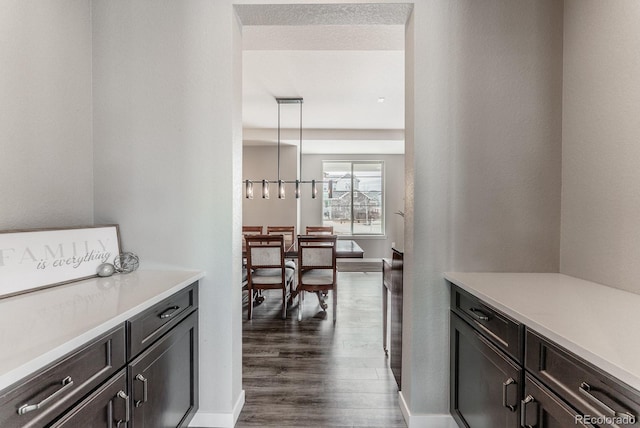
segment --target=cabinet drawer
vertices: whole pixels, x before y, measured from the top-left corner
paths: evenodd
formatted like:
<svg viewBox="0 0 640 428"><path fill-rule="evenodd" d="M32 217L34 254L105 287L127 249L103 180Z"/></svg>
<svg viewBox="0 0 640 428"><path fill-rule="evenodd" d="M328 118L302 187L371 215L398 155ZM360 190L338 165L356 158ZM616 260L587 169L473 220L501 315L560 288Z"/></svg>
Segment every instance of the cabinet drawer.
<svg viewBox="0 0 640 428"><path fill-rule="evenodd" d="M120 373L116 375L111 379L70 410L61 418L48 428L77 428L81 427L102 428L126 428L129 422L131 413L131 403L128 394L126 369L122 369Z"/></svg>
<svg viewBox="0 0 640 428"><path fill-rule="evenodd" d="M129 320L130 336L130 341L129 358L133 358L152 343L176 325L197 308L198 296L197 282L175 294Z"/></svg>
<svg viewBox="0 0 640 428"><path fill-rule="evenodd" d="M497 310L485 304L479 299L456 286L452 285L451 294L451 308L464 319L471 323L474 327L517 361L521 363L523 354L523 336L524 326Z"/></svg>
<svg viewBox="0 0 640 428"><path fill-rule="evenodd" d="M585 417L569 406L561 399L534 379L528 373L525 377L525 397L521 404L521 427L557 428L572 427L593 428L592 424L585 422Z"/></svg>
<svg viewBox="0 0 640 428"><path fill-rule="evenodd" d="M0 426L4 428L30 428L41 427L50 422L70 406L91 391L125 364L125 329L123 325L94 340L60 360L39 371L0 393Z"/></svg>
<svg viewBox="0 0 640 428"><path fill-rule="evenodd" d="M129 364L128 370L132 385L131 394L132 406L132 424L134 428L169 428L186 427L198 408L198 312L193 312L168 333L154 343Z"/></svg>
<svg viewBox="0 0 640 428"><path fill-rule="evenodd" d="M519 421L522 378L522 369L508 357L457 315L451 312L450 317L451 334L450 351L451 362L450 383L450 412L460 426L473 428L484 427L517 427Z"/></svg>
<svg viewBox="0 0 640 428"><path fill-rule="evenodd" d="M533 331L527 328L526 337L526 350L525 365L526 369L583 415L595 418L602 418L607 422L596 424L600 427L639 426L638 418L640 411L640 393L618 380L589 364L571 353L548 341Z"/></svg>

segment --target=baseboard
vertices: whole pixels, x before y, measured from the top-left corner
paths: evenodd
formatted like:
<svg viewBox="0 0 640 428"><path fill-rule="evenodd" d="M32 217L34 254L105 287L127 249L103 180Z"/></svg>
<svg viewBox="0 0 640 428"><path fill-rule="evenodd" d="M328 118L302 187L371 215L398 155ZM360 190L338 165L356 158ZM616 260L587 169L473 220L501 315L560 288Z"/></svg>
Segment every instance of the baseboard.
<svg viewBox="0 0 640 428"><path fill-rule="evenodd" d="M401 391L400 390L399 395L400 408L408 428L459 428L451 415L447 414L411 414L410 410L409 410Z"/></svg>
<svg viewBox="0 0 640 428"><path fill-rule="evenodd" d="M367 258L363 259L355 258L346 258L342 259L338 258L337 261L337 267L338 271L345 272L381 272L382 268L382 262L380 258Z"/></svg>
<svg viewBox="0 0 640 428"><path fill-rule="evenodd" d="M245 403L245 392L243 389L234 406L232 413L211 413L198 411L190 423L188 427L211 428L233 428Z"/></svg>

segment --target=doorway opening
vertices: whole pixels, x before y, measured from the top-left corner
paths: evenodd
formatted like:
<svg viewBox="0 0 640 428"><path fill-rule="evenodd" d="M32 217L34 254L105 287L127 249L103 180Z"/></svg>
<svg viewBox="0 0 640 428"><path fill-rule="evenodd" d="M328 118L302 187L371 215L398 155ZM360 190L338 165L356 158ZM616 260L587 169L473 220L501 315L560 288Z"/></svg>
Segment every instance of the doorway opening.
<svg viewBox="0 0 640 428"><path fill-rule="evenodd" d="M374 426L373 419L385 426L405 426L398 402L398 391L382 346L382 258L391 256L391 247L403 247L404 225L405 25L413 7L409 4L235 5L242 27L243 180L274 176L278 162L283 180L295 180L302 166L303 178L326 181L317 199L303 193L297 200L290 191L285 199L243 199L243 225L278 226L295 225L296 234L302 234L306 227L349 222L342 237L355 240L364 250L364 260L344 261L339 278L338 318L336 324L318 307L306 311L299 323L293 311L281 320L281 297L274 292L254 310L251 323L243 316L243 386L248 397L237 426L261 419L262 426L349 425ZM303 150L298 145L296 112L282 111L282 147L277 150L277 97L300 97L304 99ZM348 180L334 180L327 168L346 163L353 165L381 165L381 184L374 188L371 178L350 176ZM366 201L365 209L354 209L354 201ZM338 198L351 198L343 205Z"/></svg>

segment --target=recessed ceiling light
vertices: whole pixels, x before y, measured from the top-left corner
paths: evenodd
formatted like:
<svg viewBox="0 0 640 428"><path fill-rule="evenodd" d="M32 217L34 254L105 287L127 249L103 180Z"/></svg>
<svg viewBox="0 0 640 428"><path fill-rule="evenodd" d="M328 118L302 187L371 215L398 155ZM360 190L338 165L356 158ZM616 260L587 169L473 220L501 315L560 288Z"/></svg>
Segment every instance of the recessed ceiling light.
<svg viewBox="0 0 640 428"><path fill-rule="evenodd" d="M383 103L385 102L385 98L383 97L378 97L377 102L379 103Z"/></svg>

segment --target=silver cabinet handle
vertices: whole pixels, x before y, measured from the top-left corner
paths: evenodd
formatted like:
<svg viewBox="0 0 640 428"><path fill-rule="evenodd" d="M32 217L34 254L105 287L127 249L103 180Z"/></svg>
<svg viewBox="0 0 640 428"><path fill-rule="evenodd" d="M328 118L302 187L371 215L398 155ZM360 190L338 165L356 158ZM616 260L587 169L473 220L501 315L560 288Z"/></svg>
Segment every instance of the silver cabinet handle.
<svg viewBox="0 0 640 428"><path fill-rule="evenodd" d="M130 405L129 396L122 390L117 393L116 397L119 398L123 399L125 402L125 419L116 421L116 428L118 428L123 424L128 423L130 420Z"/></svg>
<svg viewBox="0 0 640 428"><path fill-rule="evenodd" d="M515 385L516 381L512 378L508 378L504 383L503 381L502 390L502 405L506 408L513 412L516 410L517 405L509 405L507 402L508 398L507 400L508 387L511 385Z"/></svg>
<svg viewBox="0 0 640 428"><path fill-rule="evenodd" d="M486 313L479 309L471 307L469 310L473 316L477 319L481 321L489 321L489 317Z"/></svg>
<svg viewBox="0 0 640 428"><path fill-rule="evenodd" d="M158 316L162 319L165 319L170 318L177 314L180 309L180 306L172 306L166 310Z"/></svg>
<svg viewBox="0 0 640 428"><path fill-rule="evenodd" d="M537 424L537 420L534 424L530 425L527 424L527 405L531 403L535 403L535 398L530 395L528 395L525 399L521 401L520 427L525 428L534 428ZM537 419L537 414L536 417Z"/></svg>
<svg viewBox="0 0 640 428"><path fill-rule="evenodd" d="M62 394L73 386L73 382L72 377L68 376L61 380L62 387L38 403L36 404L26 404L18 408L18 415L24 415L28 413L39 409L45 406L54 399Z"/></svg>
<svg viewBox="0 0 640 428"><path fill-rule="evenodd" d="M615 418L619 417L621 418L626 417L624 418L634 419L637 417L629 412L619 412L607 405L597 398L591 394L592 388L587 382L582 382L579 388L579 393L585 397L600 408L606 415Z"/></svg>
<svg viewBox="0 0 640 428"><path fill-rule="evenodd" d="M141 374L139 374L134 378L138 381L142 382L143 386L143 399L141 400L135 401L135 407L140 407L145 403L147 402L148 398L148 380Z"/></svg>

